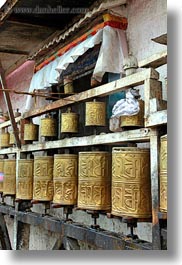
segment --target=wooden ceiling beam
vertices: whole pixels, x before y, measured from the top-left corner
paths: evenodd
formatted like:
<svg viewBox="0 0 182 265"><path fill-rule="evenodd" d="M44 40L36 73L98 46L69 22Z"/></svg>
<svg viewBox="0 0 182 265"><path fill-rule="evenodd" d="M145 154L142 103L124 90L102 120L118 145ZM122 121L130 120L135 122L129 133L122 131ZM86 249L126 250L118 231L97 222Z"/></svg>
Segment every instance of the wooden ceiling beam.
<svg viewBox="0 0 182 265"><path fill-rule="evenodd" d="M0 53L16 54L19 55L29 55L29 52L28 51L24 51L13 49L1 48L0 46Z"/></svg>

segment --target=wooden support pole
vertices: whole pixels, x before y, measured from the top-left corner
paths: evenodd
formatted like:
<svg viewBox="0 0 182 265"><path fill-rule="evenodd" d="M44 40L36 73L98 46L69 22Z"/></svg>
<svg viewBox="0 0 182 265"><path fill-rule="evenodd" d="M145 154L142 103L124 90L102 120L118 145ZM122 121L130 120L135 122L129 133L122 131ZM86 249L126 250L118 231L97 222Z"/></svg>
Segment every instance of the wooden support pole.
<svg viewBox="0 0 182 265"><path fill-rule="evenodd" d="M19 148L21 147L21 143L19 137L18 130L14 115L11 102L9 94L10 93L5 90L6 88L6 82L5 78L4 69L3 69L1 61L0 62L0 81L2 88L2 92L3 90L4 97L7 107L11 123L11 125L13 129L14 134L17 147Z"/></svg>
<svg viewBox="0 0 182 265"><path fill-rule="evenodd" d="M3 250L11 250L12 248L11 249L11 244L7 228L6 223L4 219L4 216L1 212L0 214L0 239Z"/></svg>
<svg viewBox="0 0 182 265"><path fill-rule="evenodd" d="M158 215L159 209L159 136L157 135L157 131L154 129L152 130L156 132L156 135L152 135L150 138L150 149L151 177L151 185L152 205L152 245L154 250L160 250L161 248L161 241L160 228Z"/></svg>

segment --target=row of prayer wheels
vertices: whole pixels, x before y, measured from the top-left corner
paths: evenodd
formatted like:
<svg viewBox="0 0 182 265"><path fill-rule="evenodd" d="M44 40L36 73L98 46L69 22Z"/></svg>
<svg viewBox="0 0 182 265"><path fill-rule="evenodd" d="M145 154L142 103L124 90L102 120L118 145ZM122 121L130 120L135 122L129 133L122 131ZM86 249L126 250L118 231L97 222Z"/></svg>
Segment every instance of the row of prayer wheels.
<svg viewBox="0 0 182 265"><path fill-rule="evenodd" d="M71 154L57 154L53 156L35 157L34 160L22 159L18 161L18 177L16 186L16 160L6 159L0 161L0 191L5 195L16 195L16 198L24 200L52 201L57 204L64 205L77 205L79 209L102 210L111 211L113 215L120 216L129 216L139 218L147 218L151 216L151 196L150 173L150 154L149 149L122 147L114 147L112 153L112 160L109 152L104 152L100 151L94 152L79 152L79 155ZM167 213L167 136L163 136L161 139L160 164L160 210Z"/></svg>

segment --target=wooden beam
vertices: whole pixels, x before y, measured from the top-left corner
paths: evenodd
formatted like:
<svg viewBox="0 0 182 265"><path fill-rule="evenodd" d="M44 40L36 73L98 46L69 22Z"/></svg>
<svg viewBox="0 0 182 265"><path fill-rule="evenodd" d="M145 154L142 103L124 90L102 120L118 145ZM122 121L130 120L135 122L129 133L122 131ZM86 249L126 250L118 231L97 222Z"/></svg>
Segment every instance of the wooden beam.
<svg viewBox="0 0 182 265"><path fill-rule="evenodd" d="M12 248L11 249L11 244L7 228L6 223L4 219L4 216L1 212L0 214L0 239L3 250L11 250Z"/></svg>
<svg viewBox="0 0 182 265"><path fill-rule="evenodd" d="M13 129L14 134L16 143L18 148L22 147L21 146L21 143L19 138L18 129L15 119L10 98L9 93L6 91L3 90L6 89L6 82L5 77L4 70L1 63L1 59L0 61L0 81L2 88L2 89L4 96L5 101L7 108L11 123L11 125Z"/></svg>
<svg viewBox="0 0 182 265"><path fill-rule="evenodd" d="M13 7L21 0L11 0L7 1L1 9L0 14L0 26L6 18L11 14Z"/></svg>
<svg viewBox="0 0 182 265"><path fill-rule="evenodd" d="M0 53L14 54L21 55L29 55L29 52L27 51L23 51L12 49L8 49L0 47Z"/></svg>
<svg viewBox="0 0 182 265"><path fill-rule="evenodd" d="M94 88L88 90L56 101L44 107L30 111L24 114L24 117L27 118L38 116L58 109L62 107L70 105L79 102L81 102L92 99L96 97L102 97L107 96L111 94L113 94L119 91L125 90L132 86L136 86L144 84L145 79L150 79L148 78L157 79L159 78L159 73L153 69L146 69L142 71L141 71L129 76L120 79Z"/></svg>
<svg viewBox="0 0 182 265"><path fill-rule="evenodd" d="M153 113L149 113L151 114L145 118L145 127L152 127L159 126L165 124L167 124L167 110L161 110L163 111L158 111Z"/></svg>
<svg viewBox="0 0 182 265"><path fill-rule="evenodd" d="M154 68L154 69L166 64L167 64L167 51L161 51L163 52L153 54L153 55L143 60L141 60L138 64L139 67L142 68Z"/></svg>

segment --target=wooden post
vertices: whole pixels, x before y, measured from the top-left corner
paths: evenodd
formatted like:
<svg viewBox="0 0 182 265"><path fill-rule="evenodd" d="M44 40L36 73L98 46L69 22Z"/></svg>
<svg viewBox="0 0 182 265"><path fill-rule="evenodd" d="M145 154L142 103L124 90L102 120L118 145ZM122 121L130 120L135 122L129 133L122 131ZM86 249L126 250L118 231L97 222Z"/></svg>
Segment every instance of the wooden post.
<svg viewBox="0 0 182 265"><path fill-rule="evenodd" d="M159 209L159 137L156 129L152 131L156 131L156 135L152 135L150 138L150 159L151 167L150 165L151 171L151 187L152 207L152 241L153 249L156 250L160 250L161 248L161 243L160 228L158 215Z"/></svg>
<svg viewBox="0 0 182 265"><path fill-rule="evenodd" d="M5 77L4 70L2 66L1 59L0 62L0 82L2 86L2 89L4 97L7 107L11 123L11 125L13 129L14 134L16 143L18 148L22 147L21 146L21 143L19 138L18 129L15 119L14 115L10 98L9 94L10 93L5 90L7 86L6 87L6 82Z"/></svg>
<svg viewBox="0 0 182 265"><path fill-rule="evenodd" d="M7 250L11 250L12 248L11 249L11 244L7 228L6 223L4 219L4 216L1 212L0 214L0 239L2 247L2 249Z"/></svg>

